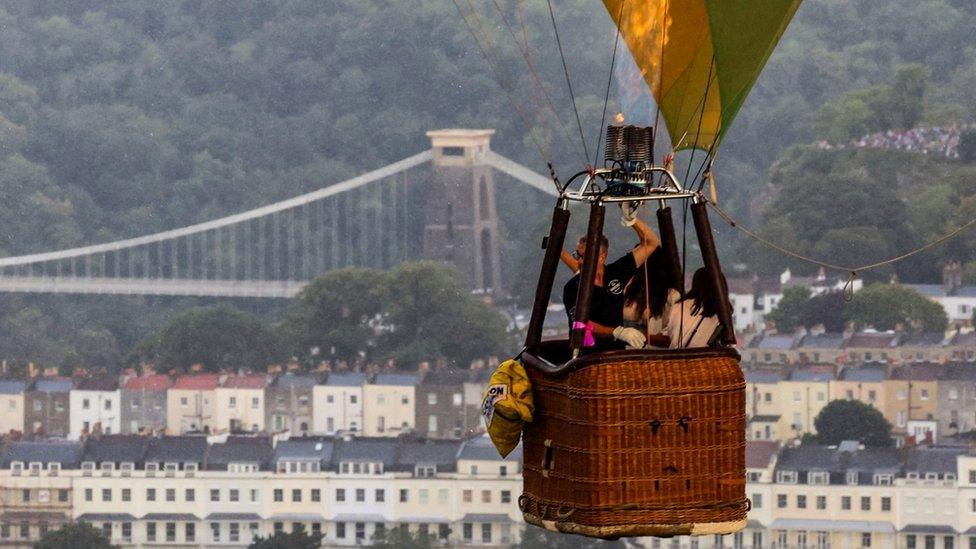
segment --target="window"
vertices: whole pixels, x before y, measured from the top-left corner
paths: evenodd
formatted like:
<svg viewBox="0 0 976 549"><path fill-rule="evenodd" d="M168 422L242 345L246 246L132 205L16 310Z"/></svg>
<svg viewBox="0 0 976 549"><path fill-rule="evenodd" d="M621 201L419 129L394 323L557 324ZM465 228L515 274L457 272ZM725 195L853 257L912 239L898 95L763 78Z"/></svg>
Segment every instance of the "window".
<svg viewBox="0 0 976 549"><path fill-rule="evenodd" d="M377 419L377 429L380 433L385 431L385 417L380 415Z"/></svg>
<svg viewBox="0 0 976 549"><path fill-rule="evenodd" d="M862 533L862 537L861 546L864 547L871 547L871 533Z"/></svg>
<svg viewBox="0 0 976 549"><path fill-rule="evenodd" d="M167 502L173 502L177 501L175 496L176 490L172 488L167 488L165 491L165 498Z"/></svg>
<svg viewBox="0 0 976 549"><path fill-rule="evenodd" d="M841 509L844 510L850 510L851 508L851 497L849 496L842 496L841 499Z"/></svg>
<svg viewBox="0 0 976 549"><path fill-rule="evenodd" d="M176 523L172 522L167 522L165 525L165 540L168 542L175 542L176 538Z"/></svg>
<svg viewBox="0 0 976 549"><path fill-rule="evenodd" d="M465 503L471 503L472 501L472 490L463 490L462 493L462 501ZM976 499L974 499L974 507L976 507Z"/></svg>
<svg viewBox="0 0 976 549"><path fill-rule="evenodd" d="M798 475L796 471L787 471L783 470L777 472L777 483L786 484L793 484L797 483Z"/></svg>
<svg viewBox="0 0 976 549"><path fill-rule="evenodd" d="M420 488L418 492L418 502L421 504L427 504L429 501L429 490L424 488Z"/></svg>
<svg viewBox="0 0 976 549"><path fill-rule="evenodd" d="M67 489L59 489L58 492L58 501L64 503L62 502L67 502L68 500L69 493Z"/></svg>
<svg viewBox="0 0 976 549"><path fill-rule="evenodd" d="M491 523L483 523L481 530L481 539L482 543L491 543Z"/></svg>
<svg viewBox="0 0 976 549"><path fill-rule="evenodd" d="M185 500L188 502L194 502L195 500L195 489L189 488L185 490Z"/></svg>
<svg viewBox="0 0 976 549"><path fill-rule="evenodd" d="M916 549L917 545L916 537L913 533L906 536L906 549Z"/></svg>
<svg viewBox="0 0 976 549"><path fill-rule="evenodd" d="M428 393L427 398L429 406L430 405L436 405L437 403L437 394L435 393Z"/></svg>
<svg viewBox="0 0 976 549"><path fill-rule="evenodd" d="M239 489L230 489L229 492L229 498L228 498L230 502L240 502Z"/></svg>
<svg viewBox="0 0 976 549"><path fill-rule="evenodd" d="M452 403L454 407L462 406L463 402L463 397L461 393L454 393L452 396Z"/></svg>
<svg viewBox="0 0 976 549"><path fill-rule="evenodd" d="M403 395L401 399L401 403L404 405L408 405L409 403L409 398L407 395Z"/></svg>
<svg viewBox="0 0 976 549"><path fill-rule="evenodd" d="M258 409L260 406L260 401L259 397L252 397L251 402L251 408L254 409Z"/></svg>
<svg viewBox="0 0 976 549"><path fill-rule="evenodd" d="M826 508L826 496L821 495L817 495L819 496L816 496L816 509L821 510L825 510Z"/></svg>
<svg viewBox="0 0 976 549"><path fill-rule="evenodd" d="M345 502L345 489L341 488L337 488L336 491L335 498L337 502Z"/></svg>
<svg viewBox="0 0 976 549"><path fill-rule="evenodd" d="M762 493L753 493L750 498L752 507L757 509L762 508Z"/></svg>
<svg viewBox="0 0 976 549"><path fill-rule="evenodd" d="M213 502L219 502L220 500L220 490L218 489L211 489L210 492L210 501Z"/></svg>
<svg viewBox="0 0 976 549"><path fill-rule="evenodd" d="M90 399L86 398L82 400L82 410L86 410L90 409Z"/></svg>
<svg viewBox="0 0 976 549"><path fill-rule="evenodd" d="M131 522L124 522L121 524L122 538L125 541L131 541L132 536L131 534L132 526Z"/></svg>
<svg viewBox="0 0 976 549"><path fill-rule="evenodd" d="M355 525L355 537L357 544L361 543L365 538L365 523L361 522L357 522Z"/></svg>
<svg viewBox="0 0 976 549"><path fill-rule="evenodd" d="M409 493L407 489L400 489L399 494L399 501L400 503L404 503L408 502L408 493Z"/></svg>
<svg viewBox="0 0 976 549"><path fill-rule="evenodd" d="M385 490L383 489L376 489L374 495L375 502L380 503L385 502Z"/></svg>
<svg viewBox="0 0 976 549"><path fill-rule="evenodd" d="M352 404L356 404L358 401L357 395L350 395L349 402Z"/></svg>
<svg viewBox="0 0 976 549"><path fill-rule="evenodd" d="M229 542L236 542L240 541L240 524L236 522L231 522L229 525Z"/></svg>
<svg viewBox="0 0 976 549"><path fill-rule="evenodd" d="M778 494L777 497L777 507L780 508L786 508L787 506L787 495L785 494Z"/></svg>
<svg viewBox="0 0 976 549"><path fill-rule="evenodd" d="M229 398L228 407L231 408L236 408L236 397L234 396L230 396Z"/></svg>
<svg viewBox="0 0 976 549"><path fill-rule="evenodd" d="M511 502L511 491L507 490L502 490L501 493L500 497L501 503L506 504L512 503Z"/></svg>
<svg viewBox="0 0 976 549"><path fill-rule="evenodd" d="M438 489L438 504L447 504L449 500L449 491L446 489Z"/></svg>
<svg viewBox="0 0 976 549"><path fill-rule="evenodd" d="M365 502L365 489L355 489L355 501L358 502Z"/></svg>
<svg viewBox="0 0 976 549"><path fill-rule="evenodd" d="M146 495L146 500L152 502L156 501L156 489L152 488L147 488Z"/></svg>
<svg viewBox="0 0 976 549"><path fill-rule="evenodd" d="M181 397L180 399L180 403L181 407L187 407L188 405L188 398L186 397Z"/></svg>
<svg viewBox="0 0 976 549"><path fill-rule="evenodd" d="M274 489L273 492L273 501L276 502L283 502L283 489Z"/></svg>
<svg viewBox="0 0 976 549"><path fill-rule="evenodd" d="M508 466L502 465L500 466L499 467L499 476L503 477L507 476L507 467Z"/></svg>
<svg viewBox="0 0 976 549"><path fill-rule="evenodd" d="M101 528L103 536L107 539L112 539L112 525L110 522L106 522L101 524ZM27 537L27 531L25 530L22 534L23 537ZM22 530L24 527L22 523Z"/></svg>
<svg viewBox="0 0 976 549"><path fill-rule="evenodd" d="M147 541L153 542L156 541L156 523L152 522L148 522L146 525L146 533Z"/></svg>
<svg viewBox="0 0 976 549"><path fill-rule="evenodd" d="M293 489L292 492L292 501L295 502L301 502L302 500L302 490L300 489Z"/></svg>
<svg viewBox="0 0 976 549"><path fill-rule="evenodd" d="M464 541L469 543L473 541L473 523L463 523L463 537Z"/></svg>
<svg viewBox="0 0 976 549"><path fill-rule="evenodd" d="M320 502L321 500L321 493L320 489L314 488L316 489L311 489L310 496L310 500L313 502Z"/></svg>
<svg viewBox="0 0 976 549"><path fill-rule="evenodd" d="M929 393L927 389L921 389L920 392L920 399L923 400L928 400L929 398Z"/></svg>
<svg viewBox="0 0 976 549"><path fill-rule="evenodd" d="M436 433L438 429L437 415L429 415L428 418L428 432Z"/></svg>
<svg viewBox="0 0 976 549"><path fill-rule="evenodd" d="M326 403L329 404L333 404L334 402L334 395L333 395L329 394L331 395L326 395Z"/></svg>
<svg viewBox="0 0 976 549"><path fill-rule="evenodd" d="M822 485L829 484L829 473L825 471L810 471L808 474L808 484L815 485Z"/></svg>
<svg viewBox="0 0 976 549"><path fill-rule="evenodd" d="M185 525L185 542L195 542L195 524L191 522L187 522Z"/></svg>
<svg viewBox="0 0 976 549"><path fill-rule="evenodd" d="M216 522L210 522L211 533L211 537L212 541L216 542L220 542L220 523Z"/></svg>
<svg viewBox="0 0 976 549"><path fill-rule="evenodd" d="M89 488L85 488L84 493L84 499L87 503L93 501L93 489ZM29 501L29 490L24 490L24 502Z"/></svg>
<svg viewBox="0 0 976 549"><path fill-rule="evenodd" d="M283 532L283 523L281 522L274 522L273 525L273 530L275 534L279 534Z"/></svg>
<svg viewBox="0 0 976 549"><path fill-rule="evenodd" d="M887 496L885 496L881 498L881 510L884 511L891 511L891 498Z"/></svg>
<svg viewBox="0 0 976 549"><path fill-rule="evenodd" d="M805 509L806 507L806 495L797 495L797 508L801 509Z"/></svg>
<svg viewBox="0 0 976 549"><path fill-rule="evenodd" d="M943 548L946 549L953 549L954 547L954 537L952 536L945 536L943 539Z"/></svg>
<svg viewBox="0 0 976 549"><path fill-rule="evenodd" d="M336 538L340 539L344 539L346 536L346 524L342 522L338 522L340 523L336 523Z"/></svg>
<svg viewBox="0 0 976 549"><path fill-rule="evenodd" d="M871 500L870 496L862 496L861 498L861 502L860 504L861 510L870 510L871 508Z"/></svg>
<svg viewBox="0 0 976 549"><path fill-rule="evenodd" d="M874 477L874 484L879 485L891 485L893 480L893 474L876 474Z"/></svg>

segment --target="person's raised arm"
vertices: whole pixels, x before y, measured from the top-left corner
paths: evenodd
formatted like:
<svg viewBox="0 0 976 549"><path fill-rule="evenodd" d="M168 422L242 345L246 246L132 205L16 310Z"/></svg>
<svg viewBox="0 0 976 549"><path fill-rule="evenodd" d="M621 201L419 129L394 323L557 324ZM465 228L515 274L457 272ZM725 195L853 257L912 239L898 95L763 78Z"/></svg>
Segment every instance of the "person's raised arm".
<svg viewBox="0 0 976 549"><path fill-rule="evenodd" d="M579 272L580 268L580 261L574 255L569 252L562 250L560 254L560 258L563 263L574 273Z"/></svg>
<svg viewBox="0 0 976 549"><path fill-rule="evenodd" d="M624 218L624 223L632 227L638 235L639 239L639 243L632 251L636 265L641 266L647 259L660 245L660 239L647 224L632 212L629 217L625 209Z"/></svg>

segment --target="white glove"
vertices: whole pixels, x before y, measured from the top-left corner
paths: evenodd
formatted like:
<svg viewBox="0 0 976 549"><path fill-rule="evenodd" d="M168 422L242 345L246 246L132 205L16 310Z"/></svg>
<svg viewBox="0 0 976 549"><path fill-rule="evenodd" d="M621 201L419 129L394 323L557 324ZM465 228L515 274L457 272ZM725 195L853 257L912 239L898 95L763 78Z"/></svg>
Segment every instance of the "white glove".
<svg viewBox="0 0 976 549"><path fill-rule="evenodd" d="M612 334L614 338L627 344L627 348L632 349L638 349L644 347L646 340L645 335L640 331L631 327L618 326L618 327L614 329Z"/></svg>
<svg viewBox="0 0 976 549"><path fill-rule="evenodd" d="M622 212L621 225L625 227L631 227L636 223L637 219L636 213L637 209L632 202L621 202L620 207Z"/></svg>

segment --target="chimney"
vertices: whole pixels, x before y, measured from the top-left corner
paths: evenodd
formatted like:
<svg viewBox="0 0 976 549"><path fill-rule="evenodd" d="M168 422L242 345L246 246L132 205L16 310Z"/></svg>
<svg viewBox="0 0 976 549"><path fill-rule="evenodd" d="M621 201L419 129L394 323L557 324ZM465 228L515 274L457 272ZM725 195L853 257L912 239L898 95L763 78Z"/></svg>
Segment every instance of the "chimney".
<svg viewBox="0 0 976 549"><path fill-rule="evenodd" d="M952 261L947 261L943 267L943 289L947 295L951 295L961 283L962 270L960 262Z"/></svg>

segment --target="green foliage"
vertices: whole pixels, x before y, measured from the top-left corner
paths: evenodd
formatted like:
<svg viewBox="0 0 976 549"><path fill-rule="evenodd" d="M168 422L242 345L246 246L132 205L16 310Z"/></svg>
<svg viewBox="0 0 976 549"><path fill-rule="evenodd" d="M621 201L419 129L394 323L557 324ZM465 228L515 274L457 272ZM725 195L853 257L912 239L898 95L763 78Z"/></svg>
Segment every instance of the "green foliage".
<svg viewBox="0 0 976 549"><path fill-rule="evenodd" d="M960 137L960 142L958 146L958 152L962 161L969 163L976 163L976 129L970 129L963 131Z"/></svg>
<svg viewBox="0 0 976 549"><path fill-rule="evenodd" d="M802 326L804 322L807 308L811 295L810 289L805 286L794 286L786 289L782 298L776 307L765 318L773 323L779 333L791 333L798 327Z"/></svg>
<svg viewBox="0 0 976 549"><path fill-rule="evenodd" d="M118 546L113 545L103 535L101 531L84 522L69 523L56 530L50 530L38 541L33 544L33 549L117 549Z"/></svg>
<svg viewBox="0 0 976 549"><path fill-rule="evenodd" d="M883 416L880 411L869 405L856 400L834 400L827 404L813 421L817 432L816 439L820 444L829 445L836 445L845 440L858 440L870 448L881 448L890 447L893 443L891 436L891 426Z"/></svg>
<svg viewBox="0 0 976 549"><path fill-rule="evenodd" d="M307 286L288 314L281 331L297 356L308 357L311 350L316 347L322 356L351 361L363 356L381 360L392 359L406 368L424 360L445 359L458 366L466 367L473 359L510 352L513 346L504 317L494 308L481 302L463 287L461 276L453 267L433 262L408 262L388 272L352 269L329 273Z"/></svg>
<svg viewBox="0 0 976 549"><path fill-rule="evenodd" d="M248 545L248 549L318 549L321 545L321 541L324 535L307 533L306 532L303 525L298 524L292 532L279 532L265 538L257 537Z"/></svg>
<svg viewBox="0 0 976 549"><path fill-rule="evenodd" d="M371 546L374 549L431 549L434 545L433 540L427 532L423 531L410 532L407 528L401 527L384 530L380 535L373 535Z"/></svg>
<svg viewBox="0 0 976 549"><path fill-rule="evenodd" d="M913 290L900 285L884 284L872 284L859 291L845 309L844 313L845 319L863 328L870 327L880 330L891 330L899 327L924 332L938 332L945 331L948 320L942 307Z"/></svg>
<svg viewBox="0 0 976 549"><path fill-rule="evenodd" d="M223 306L194 308L170 320L161 332L153 335L141 346L140 351L145 354L142 358L164 368L187 368L200 363L207 371L218 371L224 369L250 368L259 370L274 362L278 355L277 343L274 334L256 315Z"/></svg>
<svg viewBox="0 0 976 549"><path fill-rule="evenodd" d="M569 534L554 532L537 527L527 525L524 530L520 542L511 546L512 549L623 549L630 546L628 541L617 540L613 541L607 541Z"/></svg>

